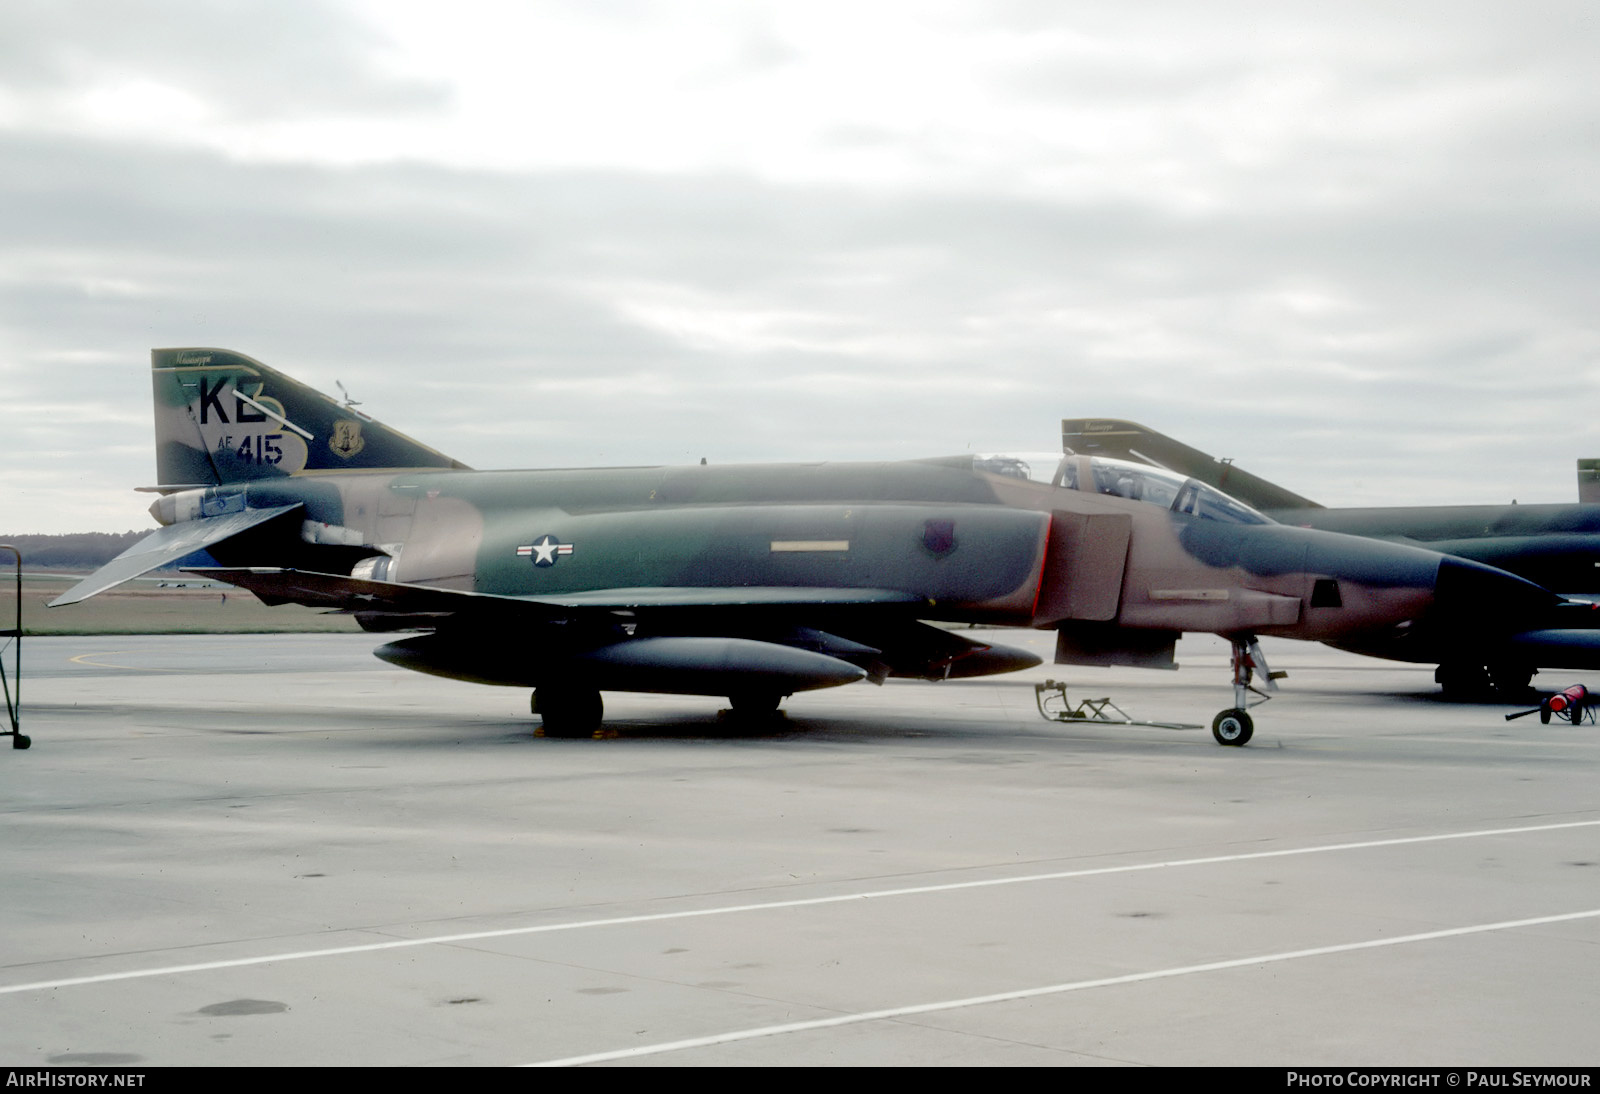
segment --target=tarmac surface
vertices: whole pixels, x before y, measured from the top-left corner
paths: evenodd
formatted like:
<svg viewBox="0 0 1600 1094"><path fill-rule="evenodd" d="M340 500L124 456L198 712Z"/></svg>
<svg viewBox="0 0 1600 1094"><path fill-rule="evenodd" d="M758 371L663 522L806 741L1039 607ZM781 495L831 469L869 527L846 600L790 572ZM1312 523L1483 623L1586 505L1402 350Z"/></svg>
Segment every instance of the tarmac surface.
<svg viewBox="0 0 1600 1094"><path fill-rule="evenodd" d="M1502 718L1515 705L1442 702L1426 668L1382 663L1292 642L1266 645L1274 667L1291 672L1246 748L1219 748L1208 731L1046 722L1035 709L1033 683L1069 676L1075 698L1109 696L1137 719L1205 723L1232 700L1222 642L1186 640L1180 673L1051 667L979 681L852 686L790 699L785 720L755 731L716 721L717 699L607 693L608 738L560 741L536 736L525 693L406 674L370 657L381 635L28 638L23 651L23 722L32 750L0 749L3 822L0 952L0 1065L1013 1065L1597 1065L1593 998L1600 971L1600 733L1595 726ZM1049 634L1008 634L997 640L1049 652ZM1584 679L1543 675L1547 690Z"/></svg>

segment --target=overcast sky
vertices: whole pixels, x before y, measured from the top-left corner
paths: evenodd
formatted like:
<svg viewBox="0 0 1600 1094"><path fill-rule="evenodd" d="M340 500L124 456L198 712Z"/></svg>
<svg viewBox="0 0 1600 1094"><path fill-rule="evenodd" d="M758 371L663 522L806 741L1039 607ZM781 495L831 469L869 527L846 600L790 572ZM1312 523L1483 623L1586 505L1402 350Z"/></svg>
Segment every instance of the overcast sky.
<svg viewBox="0 0 1600 1094"><path fill-rule="evenodd" d="M328 391L341 380L367 411L474 467L881 458L1057 447L1062 416L1131 417L1331 505L1574 500L1574 459L1600 455L1600 4L1572 2L1077 3L1058 0L715 2L436 0L5 0L0 5L0 388L5 532L142 529L154 475L147 351L154 345L235 348Z"/></svg>

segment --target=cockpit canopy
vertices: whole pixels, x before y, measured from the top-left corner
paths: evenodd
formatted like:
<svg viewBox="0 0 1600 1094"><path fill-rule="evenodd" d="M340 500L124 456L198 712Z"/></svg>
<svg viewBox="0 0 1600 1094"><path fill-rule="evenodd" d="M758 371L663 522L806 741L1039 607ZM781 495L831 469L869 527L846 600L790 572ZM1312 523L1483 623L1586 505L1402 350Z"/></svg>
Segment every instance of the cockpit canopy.
<svg viewBox="0 0 1600 1094"><path fill-rule="evenodd" d="M1032 453L997 453L976 455L973 460L975 470L1076 490L1112 495L1130 500L1140 501L1203 519L1239 524L1267 524L1273 521L1247 505L1210 486L1157 467L1112 458Z"/></svg>

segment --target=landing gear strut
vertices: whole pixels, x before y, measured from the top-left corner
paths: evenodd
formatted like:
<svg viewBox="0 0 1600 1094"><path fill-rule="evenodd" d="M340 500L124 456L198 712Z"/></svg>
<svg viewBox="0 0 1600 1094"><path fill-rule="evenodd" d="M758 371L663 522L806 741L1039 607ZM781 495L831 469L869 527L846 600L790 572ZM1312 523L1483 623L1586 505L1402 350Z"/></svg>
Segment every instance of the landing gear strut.
<svg viewBox="0 0 1600 1094"><path fill-rule="evenodd" d="M1287 674L1270 670L1254 635L1239 635L1231 638L1234 697L1235 707L1219 712L1212 723L1213 738L1220 744L1227 746L1242 746L1252 738L1254 727L1248 709L1272 698L1268 692L1277 690L1276 681ZM1266 691L1252 685L1252 681L1256 669L1261 672ZM1251 695L1258 696L1252 703Z"/></svg>

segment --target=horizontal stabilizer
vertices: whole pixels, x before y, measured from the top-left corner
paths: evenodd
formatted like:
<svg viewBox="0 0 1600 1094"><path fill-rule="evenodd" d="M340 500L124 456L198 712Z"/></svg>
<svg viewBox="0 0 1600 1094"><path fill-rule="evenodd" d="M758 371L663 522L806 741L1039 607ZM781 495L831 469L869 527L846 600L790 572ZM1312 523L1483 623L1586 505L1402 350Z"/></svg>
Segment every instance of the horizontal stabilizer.
<svg viewBox="0 0 1600 1094"><path fill-rule="evenodd" d="M76 603L157 568L174 562L302 507L299 503L274 508L252 509L190 521L183 521L157 529L47 605L53 607Z"/></svg>

